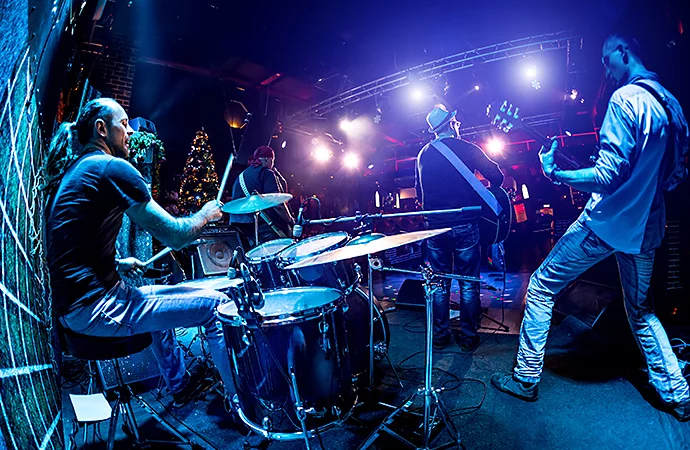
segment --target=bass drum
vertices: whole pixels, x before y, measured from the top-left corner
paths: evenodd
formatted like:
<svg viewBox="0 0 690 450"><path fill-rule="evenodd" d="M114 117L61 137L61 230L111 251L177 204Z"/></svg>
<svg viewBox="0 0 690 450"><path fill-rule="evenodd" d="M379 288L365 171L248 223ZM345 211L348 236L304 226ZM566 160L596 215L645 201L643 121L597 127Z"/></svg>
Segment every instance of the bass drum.
<svg viewBox="0 0 690 450"><path fill-rule="evenodd" d="M345 322L347 333L350 361L350 367L353 375L357 380L361 380L360 385L366 386L369 372L369 344L370 322L369 299L366 291L361 288L357 287L346 298L347 310L345 314ZM386 356L390 342L390 325L378 300L374 299L375 308L374 313L374 355L375 361L380 361Z"/></svg>
<svg viewBox="0 0 690 450"><path fill-rule="evenodd" d="M347 337L343 314L344 306L342 293L335 289L320 287L299 287L264 292L265 305L256 311L257 321L240 316L234 303L229 302L219 306L216 313L222 325L231 360L237 395L235 399L240 417L249 428L267 437L279 440L303 439L301 424L296 412L296 399L293 394L295 384L305 412L305 419L308 430L322 431L345 419L353 407L356 399L349 362Z"/></svg>

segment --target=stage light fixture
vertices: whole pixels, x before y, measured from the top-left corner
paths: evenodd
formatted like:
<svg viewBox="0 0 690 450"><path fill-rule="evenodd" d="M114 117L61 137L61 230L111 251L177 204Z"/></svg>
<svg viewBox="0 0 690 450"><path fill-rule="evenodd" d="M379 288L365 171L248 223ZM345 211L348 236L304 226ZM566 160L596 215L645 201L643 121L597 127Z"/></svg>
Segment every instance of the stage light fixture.
<svg viewBox="0 0 690 450"><path fill-rule="evenodd" d="M578 91L576 89L572 89L570 93L570 98L573 100L577 99L578 95Z"/></svg>
<svg viewBox="0 0 690 450"><path fill-rule="evenodd" d="M357 154L353 153L347 153L343 158L343 166L349 169L353 169L358 167L360 162L359 156Z"/></svg>
<svg viewBox="0 0 690 450"><path fill-rule="evenodd" d="M533 79L535 78L537 74L537 70L535 66L531 66L525 69L525 76L529 79Z"/></svg>
<svg viewBox="0 0 690 450"><path fill-rule="evenodd" d="M381 201L380 194L377 190L375 193L375 205L378 209L381 205Z"/></svg>
<svg viewBox="0 0 690 450"><path fill-rule="evenodd" d="M521 186L522 196L524 200L526 200L530 198L529 192L528 188L526 184L522 184Z"/></svg>
<svg viewBox="0 0 690 450"><path fill-rule="evenodd" d="M285 149L287 145L287 141L285 140L284 140L281 145L281 148Z"/></svg>
<svg viewBox="0 0 690 450"><path fill-rule="evenodd" d="M479 85L475 85L474 88L475 91L479 91L480 90L480 86Z"/></svg>
<svg viewBox="0 0 690 450"><path fill-rule="evenodd" d="M340 129L343 131L347 132L352 130L353 128L353 122L347 119L342 119L340 122Z"/></svg>
<svg viewBox="0 0 690 450"><path fill-rule="evenodd" d="M374 168L374 164L371 164L366 167L370 170Z"/></svg>
<svg viewBox="0 0 690 450"><path fill-rule="evenodd" d="M410 95L413 100L418 102L424 99L425 95L424 89L423 88L419 86L414 86L416 87L412 87L410 94Z"/></svg>
<svg viewBox="0 0 690 450"><path fill-rule="evenodd" d="M487 141L486 147L489 152L493 155L496 155L501 154L505 147L505 144L503 140L499 138L492 138Z"/></svg>
<svg viewBox="0 0 690 450"><path fill-rule="evenodd" d="M312 153L313 158L318 162L322 163L327 161L331 158L332 154L331 150L328 148L324 146L318 146L320 147L316 147Z"/></svg>

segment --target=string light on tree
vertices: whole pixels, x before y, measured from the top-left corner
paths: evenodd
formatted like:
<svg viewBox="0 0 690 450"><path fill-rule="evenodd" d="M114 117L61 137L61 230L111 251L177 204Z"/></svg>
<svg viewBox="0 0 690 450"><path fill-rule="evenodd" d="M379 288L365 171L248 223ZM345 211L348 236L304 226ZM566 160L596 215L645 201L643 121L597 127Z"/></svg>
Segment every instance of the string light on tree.
<svg viewBox="0 0 690 450"><path fill-rule="evenodd" d="M212 156L212 149L208 142L208 135L203 129L197 132L188 155L184 169L179 192L179 209L185 215L189 215L194 213L201 209L204 204L215 199L219 189L218 176L215 169L215 163Z"/></svg>

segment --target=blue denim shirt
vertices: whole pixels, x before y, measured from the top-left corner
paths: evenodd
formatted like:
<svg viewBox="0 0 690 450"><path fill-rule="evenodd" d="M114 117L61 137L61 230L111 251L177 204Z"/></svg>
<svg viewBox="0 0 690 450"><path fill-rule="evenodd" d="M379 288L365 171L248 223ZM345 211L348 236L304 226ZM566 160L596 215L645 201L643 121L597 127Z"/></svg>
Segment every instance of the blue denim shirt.
<svg viewBox="0 0 690 450"><path fill-rule="evenodd" d="M665 208L663 194L663 187L671 188L667 182L670 175L662 161L666 151L669 129L667 116L661 104L645 89L634 84L628 84L616 90L612 96L600 133L600 150L595 169L599 184L604 187L603 192L594 193L585 208L583 218L588 227L605 242L618 251L635 254L655 249L661 244L665 227ZM685 147L668 154L673 160L670 165L672 172L677 173L682 163L680 156L687 152L688 126L678 101L652 75L644 80L665 98L674 117L677 132L682 134L676 138L677 145Z"/></svg>

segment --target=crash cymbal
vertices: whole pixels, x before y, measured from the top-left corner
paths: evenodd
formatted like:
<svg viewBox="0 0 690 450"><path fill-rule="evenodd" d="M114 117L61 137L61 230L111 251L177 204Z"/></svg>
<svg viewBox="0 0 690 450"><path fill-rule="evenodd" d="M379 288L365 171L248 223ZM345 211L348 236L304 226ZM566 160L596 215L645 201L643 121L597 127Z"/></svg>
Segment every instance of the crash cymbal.
<svg viewBox="0 0 690 450"><path fill-rule="evenodd" d="M381 237L364 244L347 246L317 255L297 262L284 268L289 270L296 269L343 260L376 253L407 244L419 241L442 234L450 230L450 228L442 228L444 229L429 230L413 232L390 236Z"/></svg>
<svg viewBox="0 0 690 450"><path fill-rule="evenodd" d="M267 194L256 194L246 197L233 200L227 203L222 206L222 211L231 214L250 214L280 205L281 204L292 199L292 195L288 193L271 193Z"/></svg>

